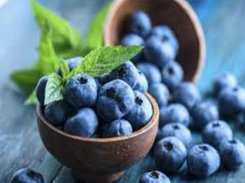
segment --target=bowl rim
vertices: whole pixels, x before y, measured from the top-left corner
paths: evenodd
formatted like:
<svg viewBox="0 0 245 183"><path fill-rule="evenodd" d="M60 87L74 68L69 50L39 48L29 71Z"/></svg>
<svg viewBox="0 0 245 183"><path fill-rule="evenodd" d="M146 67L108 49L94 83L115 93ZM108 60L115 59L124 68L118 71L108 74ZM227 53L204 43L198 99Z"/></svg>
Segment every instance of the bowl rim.
<svg viewBox="0 0 245 183"><path fill-rule="evenodd" d="M38 103L36 108L37 116L40 120L37 121L41 121L46 127L50 129L54 132L67 138L74 139L72 140L77 140L86 142L97 143L106 143L111 142L122 141L130 139L135 137L141 135L146 132L154 126L156 122L158 125L159 114L159 110L158 105L155 100L151 95L147 93L146 95L150 102L152 106L153 110L153 114L150 120L147 125L129 135L125 136L116 137L108 138L90 138L72 135L64 132L51 124L46 120L41 109L41 105Z"/></svg>

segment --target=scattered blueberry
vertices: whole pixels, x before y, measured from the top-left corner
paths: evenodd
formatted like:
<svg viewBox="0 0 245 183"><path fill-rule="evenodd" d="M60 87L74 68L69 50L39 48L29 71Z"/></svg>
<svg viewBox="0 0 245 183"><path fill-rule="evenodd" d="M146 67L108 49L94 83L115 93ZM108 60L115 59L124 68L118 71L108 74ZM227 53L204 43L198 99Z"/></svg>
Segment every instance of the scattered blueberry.
<svg viewBox="0 0 245 183"><path fill-rule="evenodd" d="M11 179L10 183L44 183L44 181L43 176L39 173L29 168L23 168L25 169L21 169L16 172Z"/></svg>
<svg viewBox="0 0 245 183"><path fill-rule="evenodd" d="M99 92L96 107L98 113L102 119L109 122L118 119L122 118L125 115L131 110L134 105L134 93L130 86L125 82L121 80L117 79L116 79L102 86Z"/></svg>
<svg viewBox="0 0 245 183"><path fill-rule="evenodd" d="M169 97L170 99L170 94L168 89L164 84L160 83L154 83L150 85L149 89L149 93L154 97L157 102L159 106L159 108L166 106L168 103Z"/></svg>
<svg viewBox="0 0 245 183"><path fill-rule="evenodd" d="M92 109L88 108L83 108L78 111L77 114L72 117L68 119L64 126L64 131L67 133L74 135L85 137L92 137L97 129L98 127L98 121L97 117L95 113Z"/></svg>
<svg viewBox="0 0 245 183"><path fill-rule="evenodd" d="M195 146L191 148L188 154L187 160L188 168L191 174L192 174L197 177L207 177L211 175L218 170L218 169L220 165L220 157L217 151L211 146L207 144L198 144L200 145L195 145Z"/></svg>
<svg viewBox="0 0 245 183"><path fill-rule="evenodd" d="M36 88L36 95L38 102L42 105L44 105L45 99L45 91L46 85L48 81L49 76L43 76L39 81Z"/></svg>
<svg viewBox="0 0 245 183"><path fill-rule="evenodd" d="M124 36L122 40L121 45L126 46L139 46L137 45L142 46L144 45L144 39L138 35L136 34L129 34L125 36Z"/></svg>
<svg viewBox="0 0 245 183"><path fill-rule="evenodd" d="M144 74L144 73L139 70L138 71L137 81L135 87L133 89L141 92L145 94L146 92L147 94L148 88L148 82Z"/></svg>
<svg viewBox="0 0 245 183"><path fill-rule="evenodd" d="M66 61L68 64L68 68L69 66L70 71L72 71L74 67L78 65L83 59L82 57L73 57L75 58L67 59ZM62 75L61 72L60 67L57 72L60 76Z"/></svg>
<svg viewBox="0 0 245 183"><path fill-rule="evenodd" d="M213 86L214 92L217 96L223 89L228 88L233 88L237 86L237 81L235 77L233 77L235 76L229 73L225 73L225 74L220 75L215 78L213 82Z"/></svg>
<svg viewBox="0 0 245 183"><path fill-rule="evenodd" d="M150 171L152 172L147 172L143 174L140 178L139 183L171 183L169 178L166 175L159 171Z"/></svg>

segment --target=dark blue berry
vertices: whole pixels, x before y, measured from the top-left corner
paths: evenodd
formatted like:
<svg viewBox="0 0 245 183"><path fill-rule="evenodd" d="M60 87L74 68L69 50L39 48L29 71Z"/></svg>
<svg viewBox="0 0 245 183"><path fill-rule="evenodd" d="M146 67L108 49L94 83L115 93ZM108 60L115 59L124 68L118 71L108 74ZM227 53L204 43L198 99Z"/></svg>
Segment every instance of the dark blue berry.
<svg viewBox="0 0 245 183"><path fill-rule="evenodd" d="M139 91L143 93L147 93L148 89L148 82L144 74L144 73L139 70L138 69L138 73L136 85L135 84L134 90L135 90Z"/></svg>
<svg viewBox="0 0 245 183"><path fill-rule="evenodd" d="M38 102L42 105L44 105L45 99L45 91L46 85L48 81L49 76L45 76L41 78L40 79L37 85L36 90L36 95Z"/></svg>
<svg viewBox="0 0 245 183"><path fill-rule="evenodd" d="M150 85L149 89L149 93L154 97L157 102L159 106L159 108L166 106L168 103L169 97L170 99L170 94L168 89L164 84L160 83L154 83Z"/></svg>
<svg viewBox="0 0 245 183"><path fill-rule="evenodd" d="M213 85L214 93L217 95L223 90L226 88L233 88L237 86L237 81L235 77L233 77L235 76L229 73L225 73L225 74L220 75L215 78L213 82Z"/></svg>
<svg viewBox="0 0 245 183"><path fill-rule="evenodd" d="M152 172L147 172L143 174L140 178L139 183L171 183L169 178L166 175L159 171L150 171Z"/></svg>
<svg viewBox="0 0 245 183"><path fill-rule="evenodd" d="M44 181L43 176L39 173L29 168L23 168L25 169L21 169L16 172L11 179L10 183L44 183Z"/></svg>
<svg viewBox="0 0 245 183"><path fill-rule="evenodd" d="M127 34L129 35L125 35L122 40L121 43L121 45L126 46L143 46L144 44L144 39L138 35L136 34Z"/></svg>

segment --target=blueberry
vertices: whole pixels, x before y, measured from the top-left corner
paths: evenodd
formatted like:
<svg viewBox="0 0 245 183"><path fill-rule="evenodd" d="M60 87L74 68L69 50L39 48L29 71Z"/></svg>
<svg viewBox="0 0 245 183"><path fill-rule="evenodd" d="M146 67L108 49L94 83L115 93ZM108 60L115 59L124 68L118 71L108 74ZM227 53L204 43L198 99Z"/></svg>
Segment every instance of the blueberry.
<svg viewBox="0 0 245 183"><path fill-rule="evenodd" d="M161 40L154 36L152 36L146 41L144 50L144 54L145 58L158 66L158 67L162 68L168 63L174 59L176 55L171 45L167 42L161 42Z"/></svg>
<svg viewBox="0 0 245 183"><path fill-rule="evenodd" d="M132 108L134 105L134 93L130 86L125 82L121 80L117 79L110 82L102 86L99 92L96 107L98 113L102 119L109 122L114 120L119 119L126 115Z"/></svg>
<svg viewBox="0 0 245 183"><path fill-rule="evenodd" d="M97 82L98 89L103 85L109 82L110 80L111 82L110 78L110 74L108 73L106 74L104 74L99 76L95 78L96 84Z"/></svg>
<svg viewBox="0 0 245 183"><path fill-rule="evenodd" d="M193 124L194 128L200 131L203 130L203 129L206 125L214 120L218 120L219 118L219 113L217 107L212 103L208 101L203 101L205 102L202 102L193 107L192 111L191 112L194 123Z"/></svg>
<svg viewBox="0 0 245 183"><path fill-rule="evenodd" d="M63 101L56 101L51 103L46 106L44 111L44 115L48 122L55 126L63 126L66 121L71 114L72 110L71 106L65 102Z"/></svg>
<svg viewBox="0 0 245 183"><path fill-rule="evenodd" d="M149 84L156 83L158 83L162 81L162 77L159 69L154 65L150 63L146 63L148 62L144 63L141 63L137 64L137 68L142 72L143 72Z"/></svg>
<svg viewBox="0 0 245 183"><path fill-rule="evenodd" d="M232 170L236 170L237 169L244 163L245 159L245 149L244 145L241 141L237 140L230 140L228 141L224 141L220 147L219 151L221 158L222 164L223 164L225 168Z"/></svg>
<svg viewBox="0 0 245 183"><path fill-rule="evenodd" d="M127 62L123 64L117 68L112 71L110 75L110 78L111 80L120 79L124 81L128 84L133 88L136 86L139 73L138 74L138 70L131 61L127 61Z"/></svg>
<svg viewBox="0 0 245 183"><path fill-rule="evenodd" d="M67 59L66 61L68 64L68 68L69 66L70 71L72 71L74 67L78 65L83 59L82 57L73 57L75 58ZM60 67L57 72L60 76L62 75L61 72Z"/></svg>
<svg viewBox="0 0 245 183"><path fill-rule="evenodd" d="M207 177L211 175L218 170L218 169L220 165L220 157L217 151L211 146L207 144L198 144L200 145L195 145L195 146L191 148L188 154L187 161L188 168L191 174L198 177Z"/></svg>
<svg viewBox="0 0 245 183"><path fill-rule="evenodd" d="M64 126L64 131L67 133L74 135L85 137L92 137L96 131L98 127L98 121L97 117L95 113L92 109L88 108L84 108L82 109L81 109L72 117L68 119Z"/></svg>
<svg viewBox="0 0 245 183"><path fill-rule="evenodd" d="M155 36L162 40L164 42L169 42L169 43L173 48L176 53L178 52L179 46L177 39L174 33L171 29L170 27L163 25L154 27L153 28L150 35L153 36Z"/></svg>
<svg viewBox="0 0 245 183"><path fill-rule="evenodd" d="M39 81L36 88L36 95L38 102L42 105L44 105L45 99L45 91L46 85L48 81L49 76L43 76Z"/></svg>
<svg viewBox="0 0 245 183"><path fill-rule="evenodd" d="M182 82L173 92L173 98L174 102L183 104L189 110L191 110L191 108L201 101L201 96L198 90L194 84L190 82Z"/></svg>
<svg viewBox="0 0 245 183"><path fill-rule="evenodd" d="M140 178L139 183L171 183L169 178L166 175L159 171L150 171L152 172L147 172L143 174Z"/></svg>
<svg viewBox="0 0 245 183"><path fill-rule="evenodd" d="M65 90L66 95L66 99L70 104L76 108L90 107L94 105L96 103L97 97L97 85L95 80L90 75L86 74L79 74L73 77L67 82Z"/></svg>
<svg viewBox="0 0 245 183"><path fill-rule="evenodd" d="M129 135L133 133L133 130L131 125L128 121L121 119L120 120L116 120L112 122L112 123L108 125L107 129L104 131L104 135L102 136L107 137L114 137L125 136Z"/></svg>
<svg viewBox="0 0 245 183"><path fill-rule="evenodd" d="M126 46L139 46L137 45L142 46L144 45L144 39L138 35L136 34L129 34L125 36L124 36L121 42L121 45Z"/></svg>
<svg viewBox="0 0 245 183"><path fill-rule="evenodd" d="M148 89L148 82L144 74L144 73L139 70L138 69L138 73L136 85L135 84L134 90L135 90L139 91L143 93L147 93Z"/></svg>
<svg viewBox="0 0 245 183"><path fill-rule="evenodd" d="M232 131L228 124L226 122L219 120L217 120L207 124L202 133L202 138L203 142L209 144L218 149L220 149L219 148L223 141L227 141L232 139L233 133L232 135Z"/></svg>
<svg viewBox="0 0 245 183"><path fill-rule="evenodd" d="M153 83L155 84L151 84L149 88L149 93L154 97L157 102L159 106L159 108L166 106L168 103L169 97L170 99L170 94L168 89L164 84L160 83Z"/></svg>
<svg viewBox="0 0 245 183"><path fill-rule="evenodd" d="M135 91L135 96L134 101L135 101L134 105L127 115L125 117L126 121L127 119L131 124L134 130L137 130L141 128L147 124L150 120L153 114L153 111L152 106L150 102L146 96L140 92L139 91Z"/></svg>
<svg viewBox="0 0 245 183"><path fill-rule="evenodd" d="M225 116L230 117L234 116L240 113L245 110L245 91L243 88L239 87L236 87L232 88L227 88L220 92L218 99L219 103L219 110L221 114L221 115Z"/></svg>
<svg viewBox="0 0 245 183"><path fill-rule="evenodd" d="M151 29L151 21L149 17L145 12L141 11L135 11L132 15L130 19L128 27L128 31L132 33L137 34L140 36L145 37L150 33Z"/></svg>
<svg viewBox="0 0 245 183"><path fill-rule="evenodd" d="M190 116L188 111L183 105L179 104L172 104L166 107L161 108L160 111L159 125L160 127L166 125L164 124L175 123L181 123L185 125L186 126L188 126L190 122Z"/></svg>
<svg viewBox="0 0 245 183"><path fill-rule="evenodd" d="M172 61L167 64L166 65L162 70L162 80L165 85L172 91L182 82L184 74L183 71L182 67L177 62L173 61Z"/></svg>
<svg viewBox="0 0 245 183"><path fill-rule="evenodd" d="M213 86L214 92L215 94L219 94L223 89L228 88L233 88L237 86L237 81L235 77L233 77L235 76L229 73L225 73L225 74L220 75L215 78L213 82Z"/></svg>
<svg viewBox="0 0 245 183"><path fill-rule="evenodd" d="M168 124L160 128L157 135L157 140L161 140L161 139L166 137L173 136L177 138L182 141L185 145L187 148L190 145L192 138L190 130L184 125L180 123L170 123L172 124Z"/></svg>
<svg viewBox="0 0 245 183"><path fill-rule="evenodd" d="M16 172L11 179L10 183L44 183L44 181L43 176L39 173L29 168L23 168L25 169L21 169Z"/></svg>
<svg viewBox="0 0 245 183"><path fill-rule="evenodd" d="M157 166L162 172L167 173L177 173L177 171L181 168L185 161L187 156L187 150L185 146L178 138L174 137L166 137L159 141L156 145L154 154L155 160L155 162Z"/></svg>

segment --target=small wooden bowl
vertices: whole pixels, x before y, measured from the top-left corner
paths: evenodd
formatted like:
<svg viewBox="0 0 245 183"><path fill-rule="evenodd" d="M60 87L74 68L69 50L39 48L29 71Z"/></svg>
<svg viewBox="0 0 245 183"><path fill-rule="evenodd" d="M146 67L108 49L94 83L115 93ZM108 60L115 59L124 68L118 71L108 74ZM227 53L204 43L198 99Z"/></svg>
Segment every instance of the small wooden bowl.
<svg viewBox="0 0 245 183"><path fill-rule="evenodd" d="M173 30L176 35L179 42L180 47L179 52L176 59L182 66L184 70L185 74L185 80L195 82L198 78L201 72L205 57L206 50L205 47L205 41L203 31L198 19L195 13L189 4L184 0L118 0L113 3L105 27L104 37L105 45L119 45L122 37L127 31L127 23L131 14L137 10L142 10L149 14L151 18L153 25L158 25L165 24L170 26Z"/></svg>
<svg viewBox="0 0 245 183"><path fill-rule="evenodd" d="M112 182L120 178L124 173L124 171L145 157L150 150L154 142L158 127L159 110L156 102L149 94L148 97L152 104L154 113L151 120L146 126L130 135L121 137L98 139L100 138L87 138L70 135L65 133L48 123L44 117L40 105L37 106L37 119L39 132L45 147L54 157L64 165L70 168L72 173L76 179L89 183L108 182Z"/></svg>

